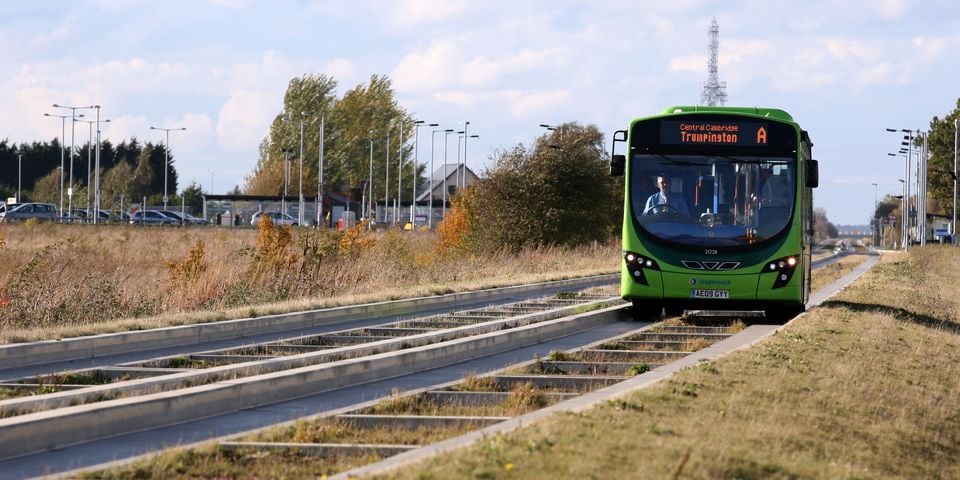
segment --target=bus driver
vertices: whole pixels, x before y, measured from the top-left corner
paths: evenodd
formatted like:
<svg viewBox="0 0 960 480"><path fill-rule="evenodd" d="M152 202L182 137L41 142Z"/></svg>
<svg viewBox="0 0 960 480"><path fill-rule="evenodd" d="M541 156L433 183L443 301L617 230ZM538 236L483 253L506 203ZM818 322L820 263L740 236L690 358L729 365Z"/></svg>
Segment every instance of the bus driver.
<svg viewBox="0 0 960 480"><path fill-rule="evenodd" d="M672 194L669 192L670 186L670 178L665 174L660 174L657 178L657 184L660 191L650 196L646 202L643 214L645 215L671 213L676 213L684 216L689 217L690 213L684 200L681 194Z"/></svg>

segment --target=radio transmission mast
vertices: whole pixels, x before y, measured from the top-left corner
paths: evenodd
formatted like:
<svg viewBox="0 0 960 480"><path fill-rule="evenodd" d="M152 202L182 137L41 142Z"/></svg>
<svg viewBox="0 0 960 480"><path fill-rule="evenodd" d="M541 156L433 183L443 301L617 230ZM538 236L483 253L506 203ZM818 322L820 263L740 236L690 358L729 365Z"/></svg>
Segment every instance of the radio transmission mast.
<svg viewBox="0 0 960 480"><path fill-rule="evenodd" d="M726 82L719 82L718 65L719 37L719 25L714 17L708 30L708 45L709 55L707 67L708 67L708 80L704 83L700 101L702 105L713 106L724 105L727 97L726 88Z"/></svg>

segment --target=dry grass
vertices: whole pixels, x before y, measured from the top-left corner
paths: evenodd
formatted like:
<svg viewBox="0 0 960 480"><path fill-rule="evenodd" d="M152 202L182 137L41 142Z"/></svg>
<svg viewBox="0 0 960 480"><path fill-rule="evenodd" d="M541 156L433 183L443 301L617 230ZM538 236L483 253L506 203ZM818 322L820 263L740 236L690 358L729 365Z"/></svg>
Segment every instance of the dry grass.
<svg viewBox="0 0 960 480"><path fill-rule="evenodd" d="M146 462L141 462L130 468L120 468L83 474L79 478L112 480L129 479L208 478L229 479L248 478L252 479L283 478L297 479L302 478L323 478L341 471L373 462L379 459L376 455L338 456L322 458L313 456L305 456L295 452L266 452L242 449L234 451L212 446L193 450L170 449Z"/></svg>
<svg viewBox="0 0 960 480"><path fill-rule="evenodd" d="M817 291L842 277L853 270L867 259L868 255L858 254L852 254L844 257L833 263L816 269L812 272L811 287L812 291Z"/></svg>
<svg viewBox="0 0 960 480"><path fill-rule="evenodd" d="M567 414L507 435L491 437L467 449L453 452L389 476L393 478L744 478L960 478L960 423L956 390L960 377L960 297L954 293L960 272L960 253L948 248L930 247L888 256L850 288L754 348L680 372L674 378L582 414Z"/></svg>
<svg viewBox="0 0 960 480"><path fill-rule="evenodd" d="M40 224L0 225L0 286L0 342L8 343L188 324L427 295L616 272L619 245L589 246L571 250L547 247L515 253L503 251L476 255L455 251L438 252L435 237L430 233L353 231L347 234L300 229L145 228L119 225L103 226Z"/></svg>

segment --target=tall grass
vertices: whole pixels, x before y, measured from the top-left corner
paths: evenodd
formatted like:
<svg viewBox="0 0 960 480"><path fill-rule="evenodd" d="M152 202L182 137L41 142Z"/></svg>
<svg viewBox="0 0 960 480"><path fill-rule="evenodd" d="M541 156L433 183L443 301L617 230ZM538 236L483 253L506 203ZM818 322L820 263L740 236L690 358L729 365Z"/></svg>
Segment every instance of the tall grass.
<svg viewBox="0 0 960 480"><path fill-rule="evenodd" d="M0 227L0 341L8 342L240 317L353 302L391 299L498 285L617 271L618 246L614 243L569 249L544 247L513 253L504 250L476 253L438 248L435 235L422 232L370 231L363 225L345 233L279 227L267 222L254 229L186 228L149 228L121 225L102 226L39 224L13 224Z"/></svg>

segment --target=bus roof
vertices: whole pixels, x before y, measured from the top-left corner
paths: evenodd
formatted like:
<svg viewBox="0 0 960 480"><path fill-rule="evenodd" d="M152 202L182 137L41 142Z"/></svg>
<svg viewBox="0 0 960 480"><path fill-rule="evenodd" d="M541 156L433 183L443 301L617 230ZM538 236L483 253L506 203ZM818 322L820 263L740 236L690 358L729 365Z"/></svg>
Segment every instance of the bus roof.
<svg viewBox="0 0 960 480"><path fill-rule="evenodd" d="M770 117L781 120L793 122L792 116L785 111L780 109L753 107L732 107L710 106L672 106L665 109L662 113L665 114L702 112L733 113L737 113L755 115L763 117Z"/></svg>

